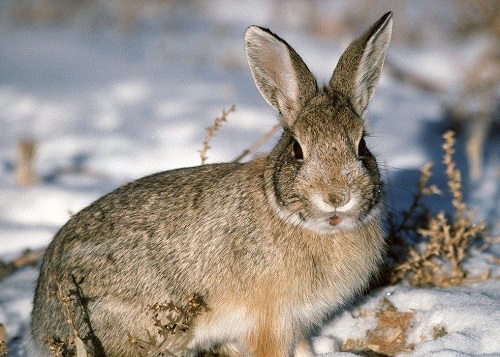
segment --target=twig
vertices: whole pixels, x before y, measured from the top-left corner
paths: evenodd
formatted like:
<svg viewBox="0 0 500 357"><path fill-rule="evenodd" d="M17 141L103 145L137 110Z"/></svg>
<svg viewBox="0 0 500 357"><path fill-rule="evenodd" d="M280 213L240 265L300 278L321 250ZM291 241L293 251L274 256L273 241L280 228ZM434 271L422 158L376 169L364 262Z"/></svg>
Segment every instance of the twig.
<svg viewBox="0 0 500 357"><path fill-rule="evenodd" d="M32 185L38 182L34 167L34 162L36 151L36 144L34 140L30 139L26 139L24 140L20 140L18 144L18 159L15 173L16 177L16 181L19 186L27 186Z"/></svg>
<svg viewBox="0 0 500 357"><path fill-rule="evenodd" d="M428 183L432 175L432 171L431 171L433 164L430 161L420 168L421 175L418 184L418 192L414 195L412 203L409 209L402 212L402 222L398 225L393 224L392 231L393 234L400 234L404 230L416 230L417 224L419 222L409 223L413 219L418 218L419 214L419 210L424 211L426 210L422 201L424 196L435 195L441 195L442 193L440 189L434 184L429 186Z"/></svg>
<svg viewBox="0 0 500 357"><path fill-rule="evenodd" d="M0 261L0 282L5 278L19 269L31 265L35 265L38 261L43 255L46 249L40 249L38 250L27 250L20 256L13 261L9 263L4 263Z"/></svg>
<svg viewBox="0 0 500 357"><path fill-rule="evenodd" d="M398 66L393 62L388 59L386 59L384 64L384 68L388 70L392 77L403 82L408 83L422 90L437 93L441 93L445 90L444 86L439 84L436 82L414 73L409 72Z"/></svg>
<svg viewBox="0 0 500 357"><path fill-rule="evenodd" d="M25 266L32 265L36 264L43 256L45 252L45 248L41 249L35 250L27 250L19 257L12 262L12 265L17 269L21 268Z"/></svg>
<svg viewBox="0 0 500 357"><path fill-rule="evenodd" d="M87 357L87 353L83 342L80 338L78 332L75 322L74 313L72 309L72 303L75 299L71 292L65 293L64 283L59 280L55 274L51 272L52 277L56 286L56 287L51 293L56 296L61 303L66 322L71 331L71 337L67 338L68 339L57 340L53 338L48 338L44 341L53 354L58 357L67 355L63 352L69 348L73 347L75 357Z"/></svg>
<svg viewBox="0 0 500 357"><path fill-rule="evenodd" d="M223 109L221 117L216 118L212 126L208 127L206 130L206 134L202 149L200 151L201 165L204 165L208 158L207 153L210 148L209 143L215 134L216 131L220 128L223 123L227 121L227 115L235 111L235 106L233 105L227 110Z"/></svg>
<svg viewBox="0 0 500 357"><path fill-rule="evenodd" d="M449 191L452 196L452 203L456 211L456 220L465 219L466 206L463 200L461 177L461 173L459 169L457 169L453 157L455 151L453 147L455 143L454 132L450 130L443 135L445 142L441 145L444 152L443 159L446 169L446 174L448 178L448 185Z"/></svg>
<svg viewBox="0 0 500 357"><path fill-rule="evenodd" d="M7 338L5 328L3 324L0 324L0 356L7 356Z"/></svg>
<svg viewBox="0 0 500 357"><path fill-rule="evenodd" d="M60 302L61 302L66 321L72 332L72 337L73 339L78 336L78 332L74 320L74 315L71 307L71 303L73 299L70 294L65 293L63 284L57 277L54 273L51 273L52 278L56 286L56 288L53 292L57 297Z"/></svg>
<svg viewBox="0 0 500 357"><path fill-rule="evenodd" d="M424 240L421 246L416 245L409 248L407 260L392 267L391 280L395 283L407 277L410 284L418 286L454 286L471 282L481 281L491 278L488 270L478 277L467 277L467 271L463 268L463 263L469 255L472 244L477 237L484 242L486 223L473 223L471 210L464 204L460 170L456 166L453 156L455 140L453 132L449 131L443 137L445 142L442 146L443 152L443 159L451 200L455 211L454 216L449 220L443 212L428 218L425 228L416 226L412 229ZM422 206L420 199L425 191L430 173L430 166L426 166L422 171L417 198L405 217L406 220L415 215L417 207ZM436 187L430 186L429 193L434 193L438 191ZM403 233L403 229L393 230L396 235Z"/></svg>
<svg viewBox="0 0 500 357"><path fill-rule="evenodd" d="M181 306L176 305L172 302L161 304L158 303L148 307L152 314L153 325L157 328L156 334L152 334L149 330L146 330L147 340L135 337L128 333L129 342L131 343L137 357L152 357L163 356L178 357L169 350L173 342L174 338L182 338L180 335L190 329L193 319L207 309L206 305L200 295L193 294L188 297L187 305ZM159 340L156 338L158 334Z"/></svg>
<svg viewBox="0 0 500 357"><path fill-rule="evenodd" d="M274 134L281 126L278 122L277 124L272 127L269 131L253 144L248 148L243 151L239 156L235 158L232 162L239 162L245 157L256 150Z"/></svg>

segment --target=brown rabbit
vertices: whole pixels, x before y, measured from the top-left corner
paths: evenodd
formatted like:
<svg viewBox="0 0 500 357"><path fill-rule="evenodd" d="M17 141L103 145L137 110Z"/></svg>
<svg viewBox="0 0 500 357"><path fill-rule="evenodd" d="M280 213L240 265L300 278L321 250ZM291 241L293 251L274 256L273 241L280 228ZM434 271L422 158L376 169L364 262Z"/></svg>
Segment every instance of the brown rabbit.
<svg viewBox="0 0 500 357"><path fill-rule="evenodd" d="M276 357L313 355L307 341L308 332L364 288L382 260L384 247L381 217L383 206L381 190L382 184L376 161L364 142L364 123L368 105L381 72L391 35L392 13L387 13L364 34L350 45L341 57L328 85L321 89L300 57L286 42L268 30L255 26L248 27L245 36L247 57L256 85L267 102L280 113L284 133L271 153L242 164L216 164L163 172L134 181L101 198L74 216L57 234L45 253L36 291L32 321L33 344L40 355L50 355L43 342L47 338L68 338L72 333L59 299L50 297L56 281L64 282L80 296L73 311L75 327L90 356L126 357L135 355L127 335L146 338L146 330L155 331L147 306L168 301L181 305L190 294L199 294L208 308L197 317L188 333L176 335L171 352L179 356L196 356L207 351L218 350L232 356Z"/></svg>

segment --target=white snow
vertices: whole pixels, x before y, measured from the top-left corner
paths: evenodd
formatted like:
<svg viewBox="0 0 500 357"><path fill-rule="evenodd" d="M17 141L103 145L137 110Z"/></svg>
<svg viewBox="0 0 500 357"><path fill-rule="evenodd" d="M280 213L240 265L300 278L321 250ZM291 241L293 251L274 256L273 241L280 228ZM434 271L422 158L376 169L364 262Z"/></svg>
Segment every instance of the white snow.
<svg viewBox="0 0 500 357"><path fill-rule="evenodd" d="M327 82L344 44L342 39L321 38L306 29L295 15L274 25L277 2L265 1L240 3L219 0L208 6L202 2L199 9L179 1L163 18L153 11L145 14L145 24L128 31L105 25L95 29L80 18L75 23L52 25L19 24L1 25L0 37L0 261L10 262L28 248L35 249L45 246L69 217L99 197L126 182L154 172L199 164L204 131L223 110L235 104L236 110L210 143L209 162L230 161L277 123L275 113L263 100L255 87L244 57L243 32L251 24L268 26L292 45L322 82ZM373 316L359 317L358 311L373 310L381 298L389 299L398 310L416 312L407 338L417 346L408 356L500 356L500 280L491 279L485 282L444 289L411 288L402 284L379 289L332 318L312 340L316 353L331 357L355 356L338 350L347 338L361 338L376 322ZM441 164L441 135L446 128L442 106L444 98L399 82L384 73L370 108L368 144L377 155L388 184L388 205L395 209L407 208L419 177L418 168L430 159L435 162L433 180L446 190ZM9 356L22 356L24 351L19 339L26 333L38 269L25 267L0 282L0 323L5 325L9 339ZM457 152L460 169L464 172L466 200L475 207L479 216L494 225L500 218L500 170L498 133L492 133L487 144L484 177L477 183L470 183L465 176L467 167L461 148ZM388 52L398 63L436 78L449 89L458 82L457 55L466 50L456 43L445 43L443 51L435 52L435 45L411 51L395 42ZM17 141L23 138L31 138L37 141L36 171L42 181L34 187L17 187L14 177ZM489 268L494 276L500 276L500 269L493 261L500 250L497 244L482 252L476 251L466 267L477 276ZM434 341L431 329L444 326L448 334ZM264 153L276 142L277 134L259 150ZM436 211L449 207L434 198ZM458 136L458 145L463 147L464 137ZM374 22L381 14L369 14ZM328 12L330 4L319 2Z"/></svg>

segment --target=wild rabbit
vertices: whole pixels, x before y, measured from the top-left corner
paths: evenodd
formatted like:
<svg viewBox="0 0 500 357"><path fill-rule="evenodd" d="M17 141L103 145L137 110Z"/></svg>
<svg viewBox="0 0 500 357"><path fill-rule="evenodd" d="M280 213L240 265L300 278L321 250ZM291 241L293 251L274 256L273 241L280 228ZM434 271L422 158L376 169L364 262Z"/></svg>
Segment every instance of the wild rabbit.
<svg viewBox="0 0 500 357"><path fill-rule="evenodd" d="M308 332L329 314L339 309L365 287L383 259L384 243L381 221L383 207L380 175L375 158L366 146L364 124L368 105L381 72L391 35L392 13L387 13L343 53L328 85L321 89L298 54L283 40L268 30L253 25L246 30L245 39L248 62L257 86L266 101L280 113L283 134L270 154L242 163L208 165L159 173L132 182L99 199L71 218L57 234L45 253L36 292L32 317L32 335L35 347L43 355L50 355L43 341L47 338L65 339L74 332L66 318L61 300L50 296L58 283L64 282L78 297L73 305L73 323L90 356L136 356L127 335L147 338L147 331L155 331L147 306L168 301L182 305L190 294L196 294L206 303L206 310L195 318L190 330L175 336L170 352L180 356L197 356L207 351L222 351L225 355L262 357L313 356L307 340Z"/></svg>

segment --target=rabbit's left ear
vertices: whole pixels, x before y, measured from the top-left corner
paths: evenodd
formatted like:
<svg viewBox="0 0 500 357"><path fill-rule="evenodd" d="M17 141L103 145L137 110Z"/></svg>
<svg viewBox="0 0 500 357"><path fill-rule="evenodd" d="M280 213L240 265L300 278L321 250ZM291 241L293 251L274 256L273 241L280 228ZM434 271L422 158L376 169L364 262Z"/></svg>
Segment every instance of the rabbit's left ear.
<svg viewBox="0 0 500 357"><path fill-rule="evenodd" d="M245 40L247 59L254 79L258 89L267 102L280 113L284 122L281 124L292 127L303 105L317 93L317 84L314 77L298 54L283 40L268 30L257 26L250 26L245 33Z"/></svg>
<svg viewBox="0 0 500 357"><path fill-rule="evenodd" d="M363 118L366 114L366 110L374 91L375 87L378 82L390 41L392 29L392 12L388 12L360 37L351 43L340 58L330 81L330 88L334 91L341 93L351 104L356 114Z"/></svg>

